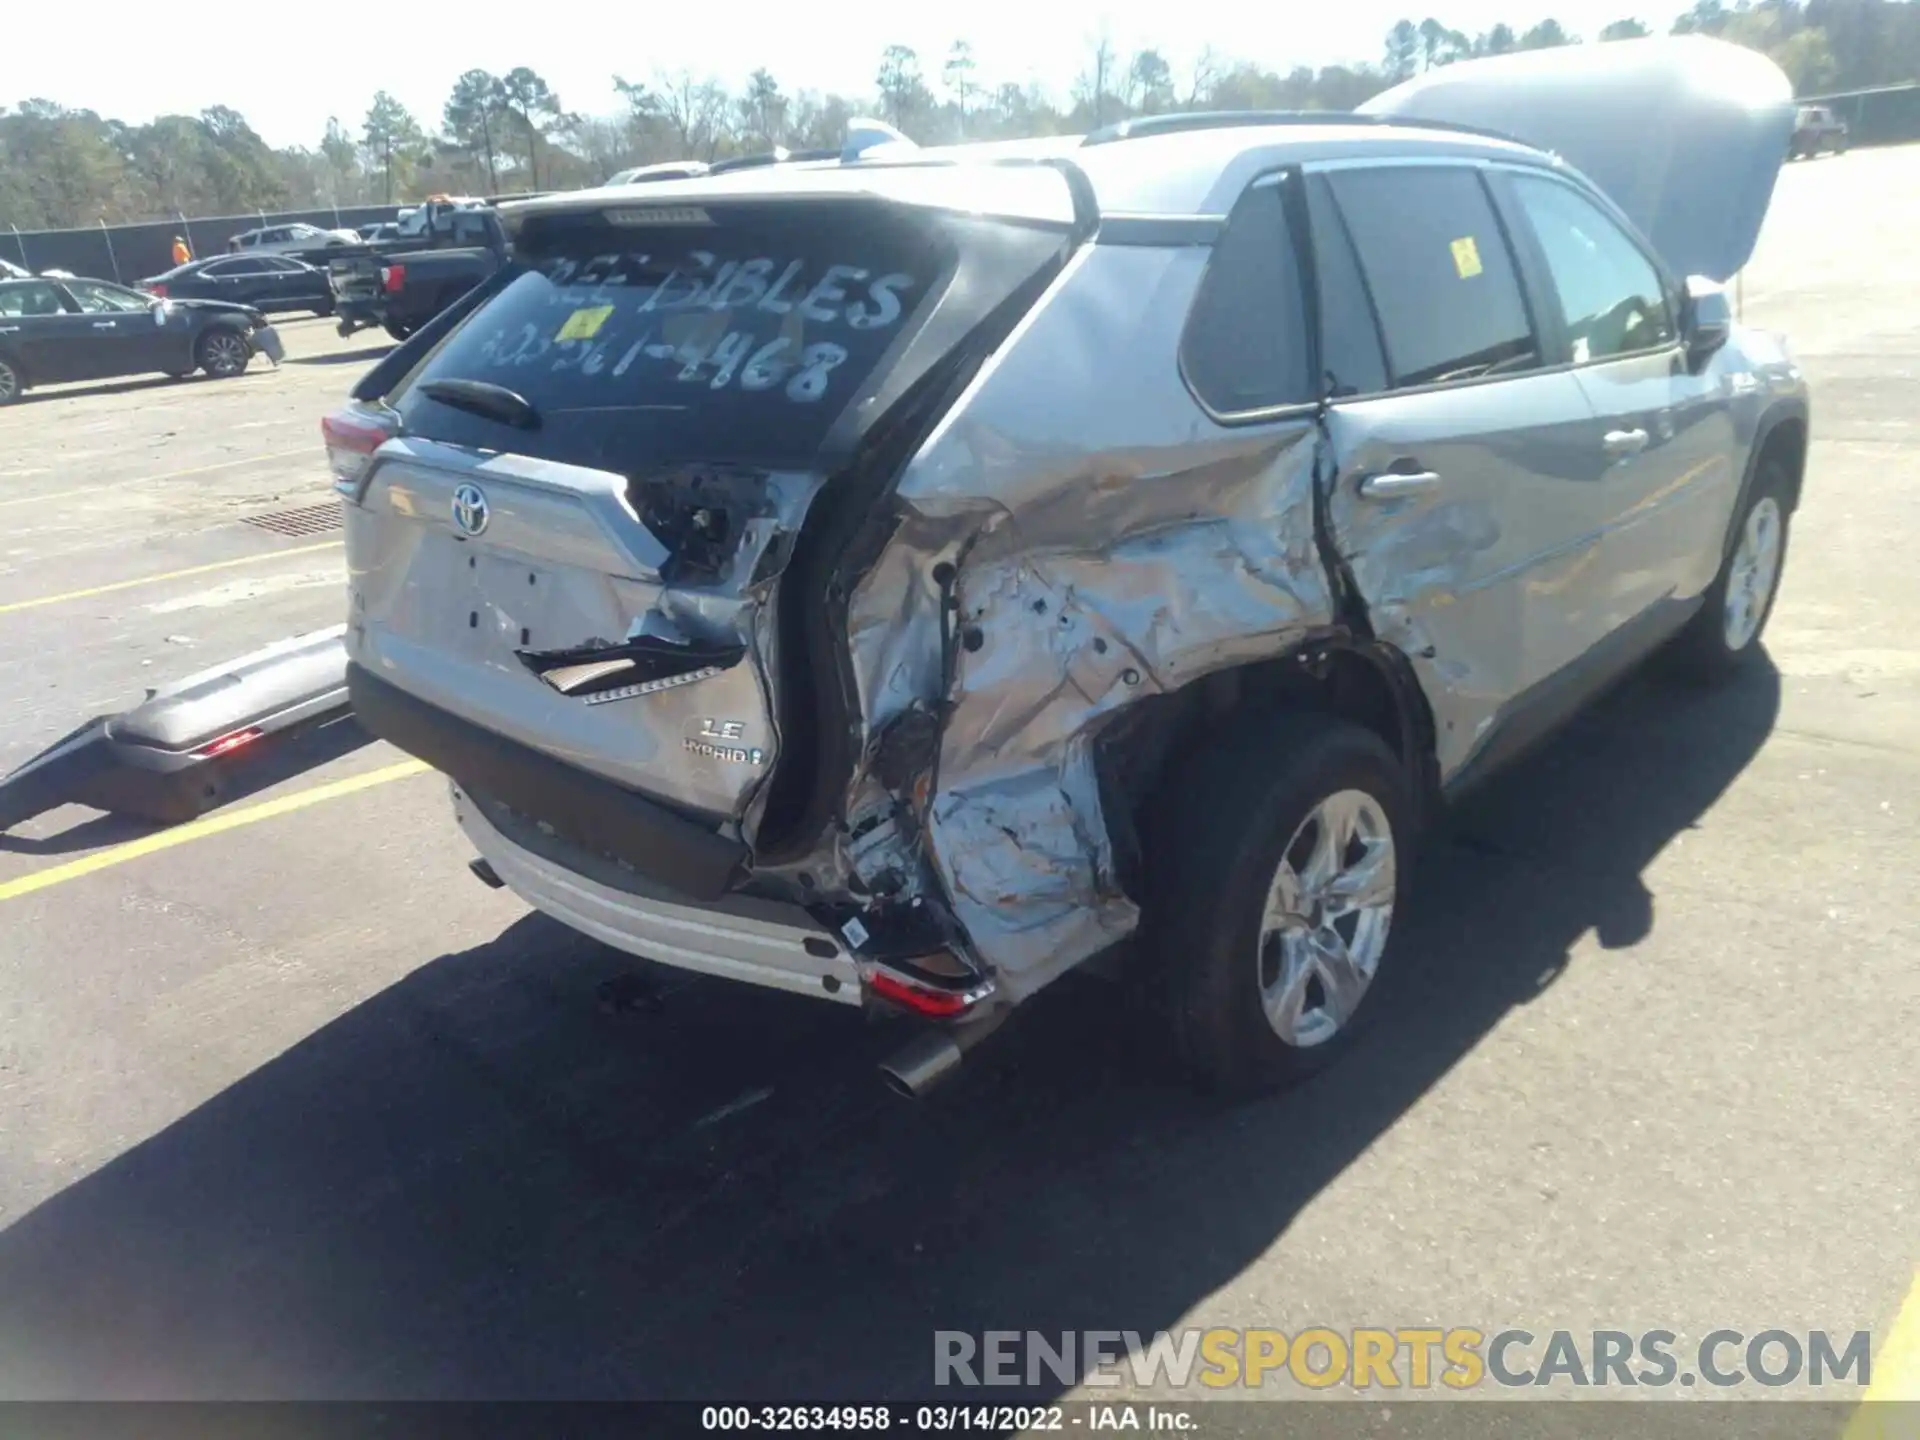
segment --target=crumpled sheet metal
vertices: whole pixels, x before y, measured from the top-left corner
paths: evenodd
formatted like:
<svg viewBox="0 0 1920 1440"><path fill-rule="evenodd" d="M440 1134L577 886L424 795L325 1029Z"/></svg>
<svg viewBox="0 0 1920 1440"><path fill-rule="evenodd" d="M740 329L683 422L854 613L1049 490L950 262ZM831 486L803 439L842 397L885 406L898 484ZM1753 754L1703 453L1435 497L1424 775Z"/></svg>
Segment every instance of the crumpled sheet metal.
<svg viewBox="0 0 1920 1440"><path fill-rule="evenodd" d="M1079 257L1072 280L1032 317L909 469L897 491L909 515L854 600L852 647L868 725L876 727L917 699L947 701L934 790L925 819L931 857L955 916L1015 1000L1134 930L1139 911L1118 884L1093 756L1101 725L1122 708L1225 667L1270 655L1331 620L1333 600L1313 535L1314 422L1231 432L1207 423L1170 373L1154 375L1138 356L1173 356L1204 252L1097 247ZM928 577L942 559L956 566L953 674L943 673L939 589Z"/></svg>

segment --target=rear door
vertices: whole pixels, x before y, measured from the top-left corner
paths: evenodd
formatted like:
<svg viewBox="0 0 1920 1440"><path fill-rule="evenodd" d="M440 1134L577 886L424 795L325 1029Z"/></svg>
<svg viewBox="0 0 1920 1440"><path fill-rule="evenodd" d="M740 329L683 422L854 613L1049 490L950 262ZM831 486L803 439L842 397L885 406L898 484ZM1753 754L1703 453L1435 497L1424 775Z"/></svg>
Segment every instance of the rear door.
<svg viewBox="0 0 1920 1440"><path fill-rule="evenodd" d="M201 273L209 288L207 297L233 303L253 304L266 282L270 257L248 255L219 261L207 266Z"/></svg>
<svg viewBox="0 0 1920 1440"><path fill-rule="evenodd" d="M1377 632L1412 658L1435 710L1441 778L1450 780L1505 733L1517 743L1550 718L1570 674L1606 635L1610 616L1597 548L1612 505L1597 419L1577 379L1552 359L1481 172L1470 164L1405 163L1327 166L1315 248L1325 275L1349 270L1367 298L1345 307L1374 321L1384 354L1384 390L1335 397L1327 421L1336 461L1329 500L1329 523Z"/></svg>
<svg viewBox="0 0 1920 1440"><path fill-rule="evenodd" d="M17 358L31 380L39 384L79 378L71 369L83 358L73 343L73 323L79 319L69 312L53 282L35 279L0 283L0 342Z"/></svg>
<svg viewBox="0 0 1920 1440"><path fill-rule="evenodd" d="M106 347L96 344L95 324L103 324L80 314L57 283L45 279L0 286L0 330L15 344L30 377L38 383L89 379L104 373L100 368Z"/></svg>
<svg viewBox="0 0 1920 1440"><path fill-rule="evenodd" d="M258 281L253 304L277 310L310 308L324 302L327 292L324 272L304 263L284 257L261 257L261 262L266 268Z"/></svg>
<svg viewBox="0 0 1920 1440"><path fill-rule="evenodd" d="M1730 400L1716 379L1690 373L1680 340L1675 287L1614 217L1567 177L1518 168L1489 172L1506 200L1513 230L1541 272L1537 286L1554 312L1566 359L1602 423L1610 503L1603 557L1609 626L1625 626L1674 598L1691 599L1714 578L1740 481Z"/></svg>
<svg viewBox="0 0 1920 1440"><path fill-rule="evenodd" d="M858 197L823 201L764 201L534 217L519 235L516 274L389 394L405 433L385 446L348 518L355 662L438 707L599 776L721 822L742 821L807 709L782 677L797 667L801 689L828 678L831 656L812 662L781 617L824 607L826 595L782 583L810 514L839 506L853 440L897 399L895 387L951 351L989 308L1067 246L1067 226L1001 226ZM1001 270L971 270L957 233L989 230Z"/></svg>

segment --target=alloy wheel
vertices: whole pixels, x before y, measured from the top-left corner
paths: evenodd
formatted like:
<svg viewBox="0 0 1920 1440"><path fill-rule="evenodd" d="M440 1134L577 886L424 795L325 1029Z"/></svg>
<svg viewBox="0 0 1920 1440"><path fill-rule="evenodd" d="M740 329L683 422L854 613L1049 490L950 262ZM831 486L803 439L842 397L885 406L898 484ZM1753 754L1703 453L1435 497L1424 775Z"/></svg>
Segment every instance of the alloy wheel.
<svg viewBox="0 0 1920 1440"><path fill-rule="evenodd" d="M1349 789L1328 796L1313 809L1291 836L1270 886L1259 939L1258 972L1262 1007L1270 1025L1285 1044L1305 1048L1328 1042L1349 1022L1376 976L1392 922L1396 889L1396 856L1392 831L1382 805L1365 791Z"/></svg>
<svg viewBox="0 0 1920 1440"><path fill-rule="evenodd" d="M1728 650L1737 653L1753 641L1766 614L1779 575L1784 533L1783 516L1776 498L1764 495L1751 509L1742 528L1740 541L1730 562L1723 611L1723 637Z"/></svg>
<svg viewBox="0 0 1920 1440"><path fill-rule="evenodd" d="M245 369L248 356L248 344L237 335L223 332L210 335L205 343L205 368L213 375L224 378L239 374Z"/></svg>

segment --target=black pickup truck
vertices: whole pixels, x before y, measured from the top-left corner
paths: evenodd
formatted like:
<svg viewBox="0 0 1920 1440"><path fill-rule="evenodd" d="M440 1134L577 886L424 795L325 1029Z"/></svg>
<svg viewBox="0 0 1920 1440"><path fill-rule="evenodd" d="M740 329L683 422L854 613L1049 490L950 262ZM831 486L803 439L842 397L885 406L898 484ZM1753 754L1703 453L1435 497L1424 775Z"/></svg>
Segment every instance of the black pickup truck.
<svg viewBox="0 0 1920 1440"><path fill-rule="evenodd" d="M336 250L328 256L329 278L341 336L379 326L396 339L404 339L466 292L489 278L508 261L510 246L496 212L491 207L428 203L407 220L407 232L393 239Z"/></svg>

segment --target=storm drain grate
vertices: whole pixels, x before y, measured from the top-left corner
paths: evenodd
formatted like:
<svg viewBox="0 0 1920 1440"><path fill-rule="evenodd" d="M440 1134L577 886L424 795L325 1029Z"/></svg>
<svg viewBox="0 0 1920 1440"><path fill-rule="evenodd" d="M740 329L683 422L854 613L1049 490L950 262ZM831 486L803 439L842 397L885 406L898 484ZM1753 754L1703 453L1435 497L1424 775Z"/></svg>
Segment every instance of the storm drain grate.
<svg viewBox="0 0 1920 1440"><path fill-rule="evenodd" d="M311 506L270 512L243 517L244 523L284 536L303 537L327 533L342 528L342 508L338 501Z"/></svg>

